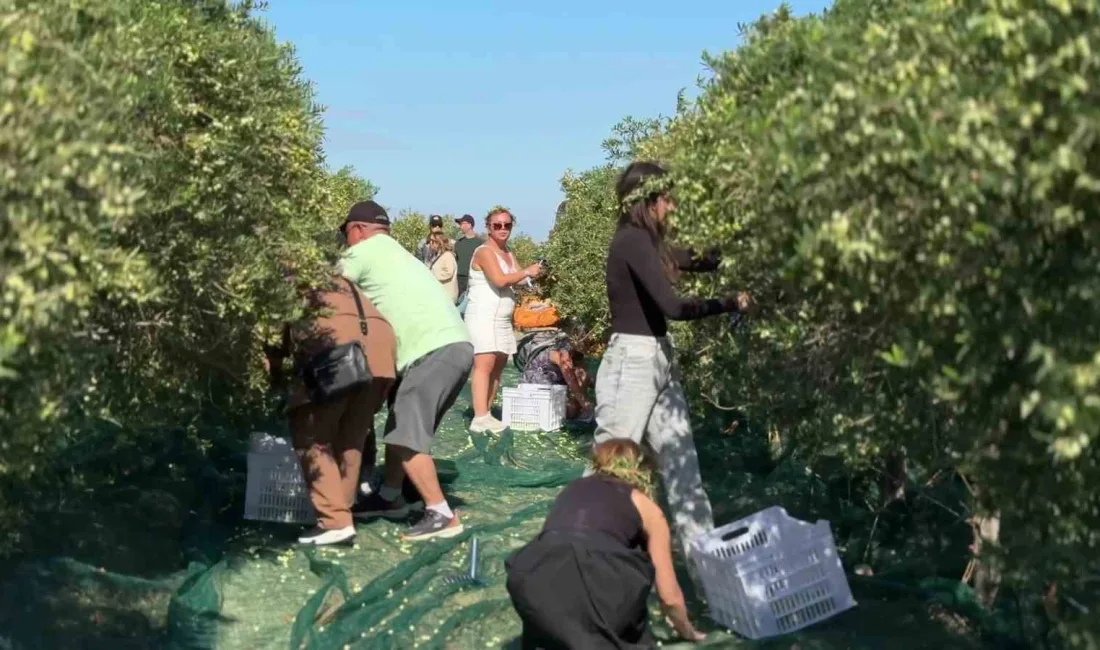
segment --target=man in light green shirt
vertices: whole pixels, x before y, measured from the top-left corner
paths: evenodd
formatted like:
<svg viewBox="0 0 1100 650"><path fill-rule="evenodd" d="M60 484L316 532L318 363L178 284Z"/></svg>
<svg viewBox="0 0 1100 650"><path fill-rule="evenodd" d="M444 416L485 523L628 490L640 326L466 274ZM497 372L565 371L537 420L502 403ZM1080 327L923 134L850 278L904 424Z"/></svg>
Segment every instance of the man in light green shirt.
<svg viewBox="0 0 1100 650"><path fill-rule="evenodd" d="M449 295L428 269L389 235L390 221L384 209L372 200L353 205L341 229L348 245L340 266L341 274L356 283L393 329L397 341L396 360L398 377L389 399L389 413L383 438L386 447L384 485L352 508L357 517L403 518L410 508L401 495L401 486L406 474L425 501L425 516L403 536L410 540L457 536L464 528L445 500L429 450L438 426L466 382L473 363L473 349L465 325Z"/></svg>

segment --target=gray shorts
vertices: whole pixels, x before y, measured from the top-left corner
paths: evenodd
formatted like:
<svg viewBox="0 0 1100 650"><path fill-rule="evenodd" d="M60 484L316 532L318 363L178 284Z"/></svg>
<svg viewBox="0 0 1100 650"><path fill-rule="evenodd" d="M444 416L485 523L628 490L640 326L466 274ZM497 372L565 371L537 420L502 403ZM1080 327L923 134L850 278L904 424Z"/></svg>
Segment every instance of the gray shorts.
<svg viewBox="0 0 1100 650"><path fill-rule="evenodd" d="M473 365L473 347L471 343L461 342L448 345L431 352L414 362L399 376L389 396L389 412L383 437L383 443L407 448L420 453L429 453L437 429L447 411L455 402L466 382Z"/></svg>

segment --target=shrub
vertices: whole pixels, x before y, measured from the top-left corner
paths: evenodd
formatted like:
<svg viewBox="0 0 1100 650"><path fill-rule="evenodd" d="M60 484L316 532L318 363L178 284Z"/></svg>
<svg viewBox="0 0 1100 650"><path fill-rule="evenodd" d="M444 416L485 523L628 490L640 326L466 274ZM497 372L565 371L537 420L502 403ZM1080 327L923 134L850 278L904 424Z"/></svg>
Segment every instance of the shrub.
<svg viewBox="0 0 1100 650"><path fill-rule="evenodd" d="M391 236L409 252L415 255L424 241L429 231L427 216L421 213L412 211L401 211L391 225Z"/></svg>
<svg viewBox="0 0 1100 650"><path fill-rule="evenodd" d="M943 470L957 471L973 489L967 504L983 554L975 585L989 604L1001 580L1031 598L1056 584L1061 603L1048 608L1065 641L1085 647L1098 641L1071 603L1095 602L1100 522L1100 454L1095 443L1100 425L1100 232L1095 205L1100 186L1099 91L1089 79L1100 61L1094 42L1100 30L1100 7L1090 2L1014 3L987 1L886 2L839 0L825 17L793 20L784 12L755 24L739 49L709 60L714 73L696 104L681 111L666 134L646 144L642 152L663 158L672 168L680 206L676 226L684 243L720 243L728 259L716 283L721 292L748 286L764 306L752 329L734 345L721 343L713 324L696 327L682 357L693 386L715 403L741 407L783 431L788 450L807 461L826 453L843 455L852 470L882 467L883 454L907 454L913 479L922 483Z"/></svg>
<svg viewBox="0 0 1100 650"><path fill-rule="evenodd" d="M1045 614L1061 643L1091 648L1098 640L1083 603L1096 602L1100 459L1095 439L1100 429L1100 273L1096 204L1100 119L1090 74L1100 61L1092 44L1100 30L1100 7L1091 2L1006 3L989 0L909 2L838 0L825 16L793 19L786 7L749 27L741 48L707 60L714 73L695 103L682 106L672 123L634 142L630 157L660 159L670 166L680 208L673 222L680 245L721 245L727 261L715 279L684 279L683 293L719 294L748 287L763 306L750 326L731 336L717 320L673 328L689 388L699 407L741 412L776 436L777 451L808 466L828 457L843 459L847 476L869 470L918 485L955 475L971 489L959 506L975 528L976 590L991 605L1002 582L1034 613L1041 595ZM615 170L608 166L563 179L569 201L549 241L554 297L564 313L590 325L596 336L607 326L603 275Z"/></svg>
<svg viewBox="0 0 1100 650"><path fill-rule="evenodd" d="M402 210L393 221L391 228L391 236L401 244L406 250L415 255L425 240L429 231L428 221L429 216L417 211L407 210ZM454 221L454 215L442 215L444 222L444 233L453 240L461 236L460 232Z"/></svg>
<svg viewBox="0 0 1100 650"><path fill-rule="evenodd" d="M634 157L645 142L660 133L666 121L662 119L641 119L627 117L613 128L613 134L601 144L608 158L607 164L580 173L566 172L560 184L566 197L564 208L560 210L544 248L550 267L546 282L550 296L564 316L571 321L580 338L597 349L605 343L610 324L606 290L606 261L608 249L618 216L614 186L620 170L615 166Z"/></svg>
<svg viewBox="0 0 1100 650"><path fill-rule="evenodd" d="M378 188L371 183L357 176L351 167L345 166L329 176L325 182L324 189L327 193L325 200L329 214L325 213L325 225L336 224L341 224L346 217L349 208L354 204L361 201L372 199L378 193Z"/></svg>
<svg viewBox="0 0 1100 650"><path fill-rule="evenodd" d="M546 281L550 297L562 315L574 324L580 340L597 345L603 342L610 323L606 291L605 263L609 244L615 225L615 198L613 189L617 170L608 165L576 175L567 172L561 183L568 202L564 211L559 215L545 247L549 267Z"/></svg>
<svg viewBox="0 0 1100 650"><path fill-rule="evenodd" d="M283 279L292 271L304 284L321 277L334 255L331 236L350 198L372 191L346 170L330 176L322 164L320 112L289 48L277 44L270 29L251 15L251 7L217 0L188 1L89 0L28 3L0 0L0 55L6 70L0 121L0 172L3 182L0 252L5 283L0 299L0 430L5 431L0 468L0 504L19 510L14 494L33 500L37 485L76 479L88 454L109 460L114 449L179 433L201 445L213 419L237 430L253 426L267 412L260 349L268 333L301 312L296 288ZM3 525L14 531L19 521L5 515Z"/></svg>
<svg viewBox="0 0 1100 650"><path fill-rule="evenodd" d="M520 268L528 266L539 260L543 254L543 244L536 241L529 235L525 233L517 233L512 236L509 241L509 247L515 256L518 264Z"/></svg>

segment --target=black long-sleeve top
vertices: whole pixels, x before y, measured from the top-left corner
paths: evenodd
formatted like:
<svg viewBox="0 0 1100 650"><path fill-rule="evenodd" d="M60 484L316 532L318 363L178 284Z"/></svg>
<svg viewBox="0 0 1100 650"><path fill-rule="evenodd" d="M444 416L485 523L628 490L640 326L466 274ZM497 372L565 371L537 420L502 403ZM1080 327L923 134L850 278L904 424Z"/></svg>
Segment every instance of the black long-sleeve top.
<svg viewBox="0 0 1100 650"><path fill-rule="evenodd" d="M656 246L647 232L637 227L623 226L614 234L610 245L606 273L613 333L661 337L667 335L667 320L694 320L725 312L723 302L719 300L683 298L677 295L666 275ZM715 255L700 259L695 258L690 251L677 250L673 252L680 270L697 272L714 270L719 266Z"/></svg>

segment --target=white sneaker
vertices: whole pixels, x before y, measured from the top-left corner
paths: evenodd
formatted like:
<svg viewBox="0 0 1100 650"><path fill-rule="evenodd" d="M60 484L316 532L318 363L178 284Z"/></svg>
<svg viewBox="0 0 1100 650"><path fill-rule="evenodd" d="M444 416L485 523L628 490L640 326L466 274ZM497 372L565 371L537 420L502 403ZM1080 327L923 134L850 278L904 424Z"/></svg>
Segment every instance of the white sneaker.
<svg viewBox="0 0 1100 650"><path fill-rule="evenodd" d="M475 433L482 433L486 432L499 433L503 432L507 427L501 422L492 416L487 414L487 415L476 417L472 420L469 427L469 431Z"/></svg>
<svg viewBox="0 0 1100 650"><path fill-rule="evenodd" d="M356 533L354 526L349 526L337 529L326 529L316 526L306 531L298 538L298 542L302 544L309 544L318 546L347 543L354 540Z"/></svg>

